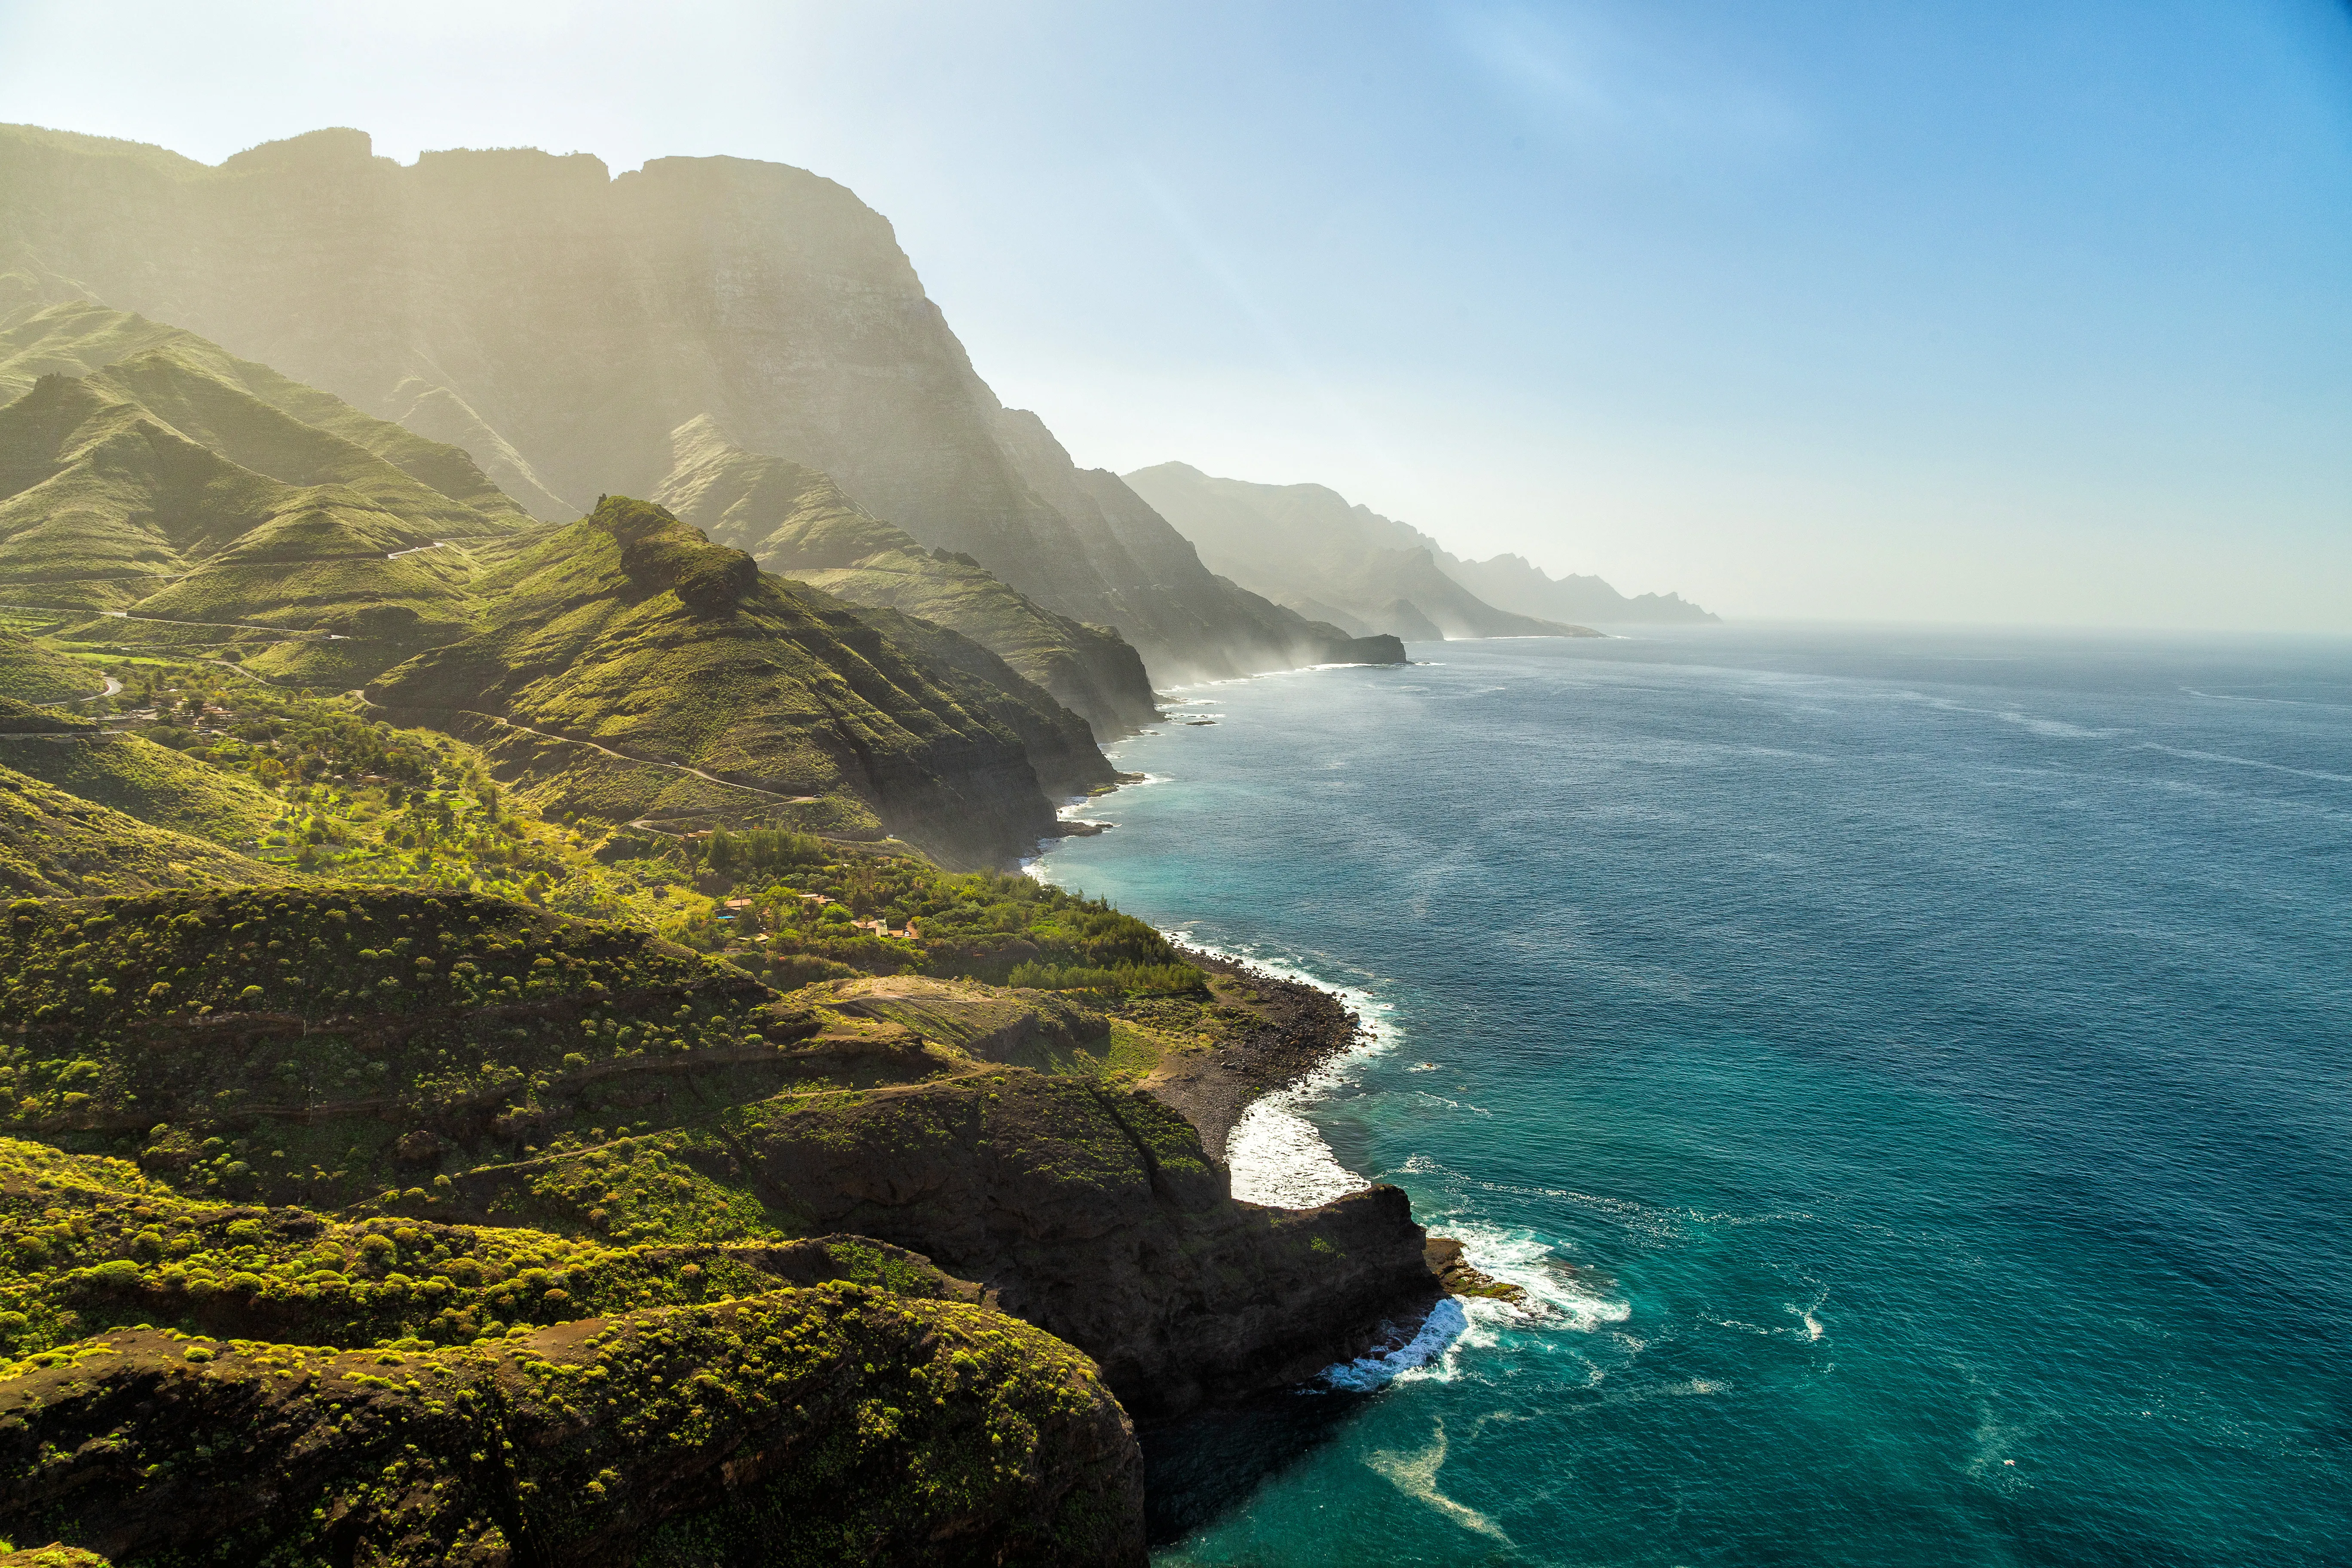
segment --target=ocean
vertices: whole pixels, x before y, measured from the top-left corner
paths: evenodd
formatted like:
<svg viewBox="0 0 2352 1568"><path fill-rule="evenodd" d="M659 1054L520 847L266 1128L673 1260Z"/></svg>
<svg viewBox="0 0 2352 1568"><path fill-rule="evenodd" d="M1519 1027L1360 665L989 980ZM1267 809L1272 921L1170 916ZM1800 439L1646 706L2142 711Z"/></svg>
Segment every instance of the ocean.
<svg viewBox="0 0 2352 1568"><path fill-rule="evenodd" d="M1234 1137L1235 1191L1261 1202L1306 1202L1370 1179L1403 1186L1422 1220L1530 1299L1444 1315L1406 1355L1346 1368L1238 1424L1229 1465L1154 1450L1159 1564L2179 1564L2352 1563L2352 642L1701 626L1601 641L1517 639L1414 646L1412 667L1313 669L1182 689L1169 721L1112 748L1118 765L1152 777L1084 809L1111 830L1060 843L1036 869L1206 945L1349 991L1376 1038L1298 1092L1260 1104Z"/></svg>

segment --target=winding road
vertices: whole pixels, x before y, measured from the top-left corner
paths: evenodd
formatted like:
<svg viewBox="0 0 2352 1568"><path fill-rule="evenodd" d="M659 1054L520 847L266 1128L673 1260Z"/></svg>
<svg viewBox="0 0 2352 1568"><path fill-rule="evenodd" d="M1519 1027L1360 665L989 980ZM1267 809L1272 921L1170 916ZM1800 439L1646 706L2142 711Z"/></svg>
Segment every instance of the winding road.
<svg viewBox="0 0 2352 1568"><path fill-rule="evenodd" d="M675 771L723 787L740 790L789 805L808 804L821 798L814 795L790 795L720 778L706 771L678 763L633 755L594 742L533 728L499 716L481 714L499 725L556 742L586 747L624 762Z"/></svg>

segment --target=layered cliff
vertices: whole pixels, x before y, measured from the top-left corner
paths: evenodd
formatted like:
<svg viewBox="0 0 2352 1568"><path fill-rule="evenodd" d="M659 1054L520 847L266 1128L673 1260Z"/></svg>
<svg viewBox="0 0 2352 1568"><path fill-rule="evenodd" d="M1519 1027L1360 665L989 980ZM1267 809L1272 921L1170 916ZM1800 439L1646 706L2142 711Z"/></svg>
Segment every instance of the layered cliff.
<svg viewBox="0 0 2352 1568"><path fill-rule="evenodd" d="M1247 593L1210 572L1181 536L1112 474L1077 468L1034 416L1004 408L978 376L883 219L840 185L799 169L732 158L663 158L614 179L597 158L520 151L426 153L414 167L374 157L363 132L330 130L252 149L213 168L151 148L19 127L0 130L0 268L20 300L93 299L178 323L383 416L466 448L503 489L553 518L614 489L649 492L670 468L669 433L708 414L745 447L829 474L856 502L931 547L971 555L1013 588L1062 616L1118 628L1161 681L1302 663L1402 657L1391 643L1360 642Z"/></svg>

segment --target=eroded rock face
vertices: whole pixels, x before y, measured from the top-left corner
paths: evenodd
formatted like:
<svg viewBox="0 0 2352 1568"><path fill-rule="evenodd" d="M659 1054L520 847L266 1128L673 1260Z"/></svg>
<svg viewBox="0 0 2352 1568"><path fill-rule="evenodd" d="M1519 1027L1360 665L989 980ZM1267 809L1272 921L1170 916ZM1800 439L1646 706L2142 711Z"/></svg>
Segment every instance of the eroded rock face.
<svg viewBox="0 0 2352 1568"><path fill-rule="evenodd" d="M1142 659L1116 632L1057 615L1023 596L969 556L926 549L909 534L859 510L828 476L801 465L747 450L730 441L708 416L698 416L672 432L673 465L654 499L719 543L745 550L769 570L861 605L919 618L971 638L1087 720L1102 737L1136 728L1159 716ZM1044 778L1049 772L1037 739L1024 734Z"/></svg>
<svg viewBox="0 0 2352 1568"><path fill-rule="evenodd" d="M981 1308L834 1284L721 1303L572 1322L490 1344L415 1352L334 1352L126 1331L18 1365L0 1384L0 1529L30 1540L58 1539L121 1563L252 1563L299 1541L326 1561L371 1563L622 1564L689 1550L698 1563L1141 1564L1140 1463L1129 1425L1085 1358L1035 1330Z"/></svg>
<svg viewBox="0 0 2352 1568"><path fill-rule="evenodd" d="M1213 575L1187 541L1112 474L1078 469L1034 415L1005 409L978 375L883 218L839 184L801 169L735 158L665 158L614 179L598 158L524 151L425 153L413 167L374 156L364 132L328 130L249 150L215 169L152 148L15 127L0 132L0 261L23 299L97 298L184 327L470 453L507 492L551 520L583 510L603 491L650 491L669 468L671 431L708 415L745 447L830 474L858 504L931 547L969 553L1013 587L1060 616L1118 627L1161 681L1301 663L1403 657L1393 638L1357 642Z"/></svg>
<svg viewBox="0 0 2352 1568"><path fill-rule="evenodd" d="M1052 710L1074 730L1055 757L1066 773L1086 754L1099 777L1110 774L1081 723L1031 687L1027 698L978 680L953 690L845 604L761 574L747 554L714 544L660 508L614 495L587 518L536 543L483 581L480 630L390 669L367 688L371 700L394 711L415 710L446 724L449 710L496 714L515 723L640 759L691 767L764 794L781 809L803 795L850 797L894 830L953 855L1010 861L1053 827L1054 815L1021 737L999 709Z"/></svg>
<svg viewBox="0 0 2352 1568"><path fill-rule="evenodd" d="M1017 1070L797 1104L780 1099L744 1109L732 1133L771 1189L818 1225L889 1239L991 1288L1006 1309L1089 1352L1121 1400L1139 1416L1171 1415L1211 1400L1302 1379L1362 1352L1400 1319L1424 1309L1439 1292L1404 1193L1380 1185L1311 1210L1277 1210L1236 1202L1189 1123L1150 1096Z"/></svg>

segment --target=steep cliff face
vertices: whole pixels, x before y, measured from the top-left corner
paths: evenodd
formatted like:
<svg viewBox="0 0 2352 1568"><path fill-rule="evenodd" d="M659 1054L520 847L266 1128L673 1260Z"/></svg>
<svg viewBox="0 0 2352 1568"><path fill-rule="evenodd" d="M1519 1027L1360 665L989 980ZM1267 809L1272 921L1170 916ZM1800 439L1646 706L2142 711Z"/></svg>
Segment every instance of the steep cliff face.
<svg viewBox="0 0 2352 1568"><path fill-rule="evenodd" d="M661 159L614 180L597 158L523 151L429 153L409 168L373 155L363 132L329 130L250 150L213 169L151 148L14 127L0 132L0 268L21 300L93 298L183 325L380 414L465 446L500 485L552 517L606 490L650 491L667 469L669 432L707 413L748 447L826 472L862 506L931 546L971 554L1019 592L1075 620L1117 626L1161 681L1307 662L1402 657L1277 607L1213 575L1175 531L1108 473L1079 471L1034 416L1004 409L979 377L881 217L836 184L799 169L732 158Z"/></svg>
<svg viewBox="0 0 2352 1568"><path fill-rule="evenodd" d="M1058 771L1084 770L1092 742L1068 731L1085 729L1031 686L1029 700L952 668L937 677L856 611L814 591L762 575L747 554L713 544L656 506L615 496L584 520L534 543L475 584L483 630L394 668L368 689L370 700L394 710L478 712L636 758L696 769L789 803L799 797L853 795L898 833L959 855L1007 859L1053 830L1054 814L1022 742L1022 728L1038 735ZM1026 686L998 663L1001 679Z"/></svg>
<svg viewBox="0 0 2352 1568"><path fill-rule="evenodd" d="M1423 1237L1401 1190L1377 1186L1311 1210L1278 1210L1236 1202L1186 1120L1150 1095L1012 1069L958 1081L893 1088L845 1103L774 1100L746 1109L731 1131L760 1175L818 1226L847 1226L911 1248L997 1289L1003 1306L1094 1354L1113 1391L1138 1415L1179 1413L1208 1400L1307 1379L1339 1358L1362 1353L1396 1313L1433 1301L1438 1289L1423 1261Z"/></svg>
<svg viewBox="0 0 2352 1568"><path fill-rule="evenodd" d="M856 604L920 617L976 641L1108 736L1156 718L1156 706L1142 660L1116 632L1056 615L1022 595L969 557L924 549L912 536L856 506L826 475L798 464L746 450L728 438L709 416L698 416L672 432L672 465L653 499L720 544L743 550L771 572L800 580Z"/></svg>

